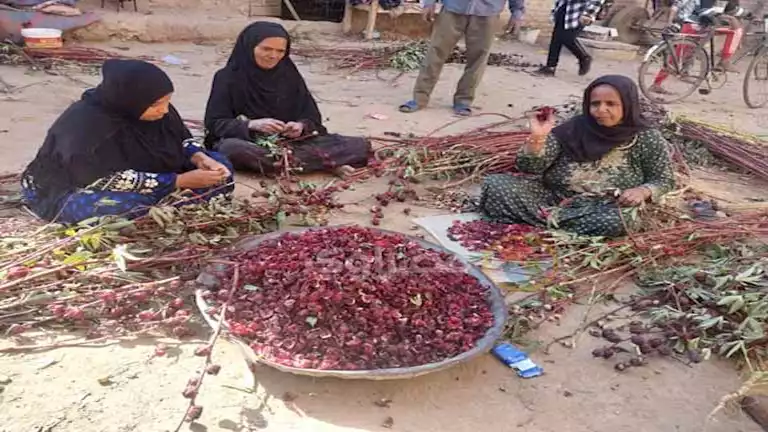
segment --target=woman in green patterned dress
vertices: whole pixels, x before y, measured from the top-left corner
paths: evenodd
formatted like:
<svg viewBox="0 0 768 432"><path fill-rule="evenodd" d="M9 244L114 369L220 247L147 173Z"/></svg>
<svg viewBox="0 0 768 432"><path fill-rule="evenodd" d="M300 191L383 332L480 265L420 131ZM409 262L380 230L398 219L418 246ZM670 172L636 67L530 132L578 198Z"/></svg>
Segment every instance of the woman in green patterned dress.
<svg viewBox="0 0 768 432"><path fill-rule="evenodd" d="M488 176L484 182L479 208L489 219L505 223L522 223L565 230L581 235L614 237L626 233L627 212L620 213L621 209L636 207L648 201L655 201L674 188L674 175L666 141L659 131L648 127L642 117L637 87L631 79L617 75L607 75L593 81L585 90L581 114L554 128L553 115L542 122L535 118L531 120L531 136L517 156L517 169L522 175L499 174Z"/></svg>

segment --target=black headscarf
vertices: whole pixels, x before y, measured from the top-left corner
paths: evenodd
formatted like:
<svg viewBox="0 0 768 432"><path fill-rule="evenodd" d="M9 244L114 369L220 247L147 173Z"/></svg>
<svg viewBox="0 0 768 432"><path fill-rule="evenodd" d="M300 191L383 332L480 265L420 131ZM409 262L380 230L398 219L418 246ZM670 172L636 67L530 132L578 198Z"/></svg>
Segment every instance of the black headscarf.
<svg viewBox="0 0 768 432"><path fill-rule="evenodd" d="M640 132L648 128L647 124L643 119L637 85L629 77L618 75L606 75L595 80L585 89L582 106L582 114L576 116L561 125L554 128L552 132L560 143L565 154L577 162L597 161L615 147L628 143ZM613 127L602 126L589 114L592 89L602 85L608 85L617 90L621 97L623 112L623 117L620 123Z"/></svg>
<svg viewBox="0 0 768 432"><path fill-rule="evenodd" d="M209 132L217 130L215 122L221 120L230 120L242 115L249 119L272 118L285 122L298 121L305 123L305 132L312 131L325 132L317 105L300 73L290 58L291 37L282 25L272 22L258 21L249 25L241 32L225 67L216 73L206 111L205 124ZM254 48L264 40L273 37L285 38L287 42L287 50L284 58L273 69L262 69L256 63L254 57Z"/></svg>
<svg viewBox="0 0 768 432"><path fill-rule="evenodd" d="M69 107L52 125L43 144L37 155L24 172L23 179L25 186L34 189L36 195L34 209L42 217L50 220L56 215L64 197L70 192L117 172L130 169L146 172L163 173L183 171L186 160L181 143L191 135L176 110L171 106L167 115L156 121L143 121L139 118L155 101L173 92L173 85L169 77L155 65L137 60L107 60L102 67L103 81L97 88L86 91L80 100Z"/></svg>

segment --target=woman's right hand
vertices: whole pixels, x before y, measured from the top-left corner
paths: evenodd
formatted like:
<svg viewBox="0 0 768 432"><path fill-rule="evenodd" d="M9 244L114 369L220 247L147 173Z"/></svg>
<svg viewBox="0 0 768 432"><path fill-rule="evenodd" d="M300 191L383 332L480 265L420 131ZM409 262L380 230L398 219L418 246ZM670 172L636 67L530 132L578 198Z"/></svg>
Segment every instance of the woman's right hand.
<svg viewBox="0 0 768 432"><path fill-rule="evenodd" d="M529 120L529 124L530 130L532 137L541 138L545 138L551 131L555 125L555 115L552 113L547 115L547 118L543 120L539 118L539 114L535 113Z"/></svg>
<svg viewBox="0 0 768 432"><path fill-rule="evenodd" d="M286 129L286 124L280 120L269 118L262 118L264 119L251 120L248 122L248 126L249 130L269 134L276 134L281 133Z"/></svg>
<svg viewBox="0 0 768 432"><path fill-rule="evenodd" d="M176 188L181 189L192 189L210 187L221 183L227 179L225 175L218 171L200 169L197 169L180 174L178 174L176 180Z"/></svg>

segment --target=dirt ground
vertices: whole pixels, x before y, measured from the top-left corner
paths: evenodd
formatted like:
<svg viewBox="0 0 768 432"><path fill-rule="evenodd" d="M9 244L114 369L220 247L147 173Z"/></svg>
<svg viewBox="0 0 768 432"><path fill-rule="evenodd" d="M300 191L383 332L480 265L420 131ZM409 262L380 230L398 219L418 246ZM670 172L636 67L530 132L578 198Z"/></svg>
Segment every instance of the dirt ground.
<svg viewBox="0 0 768 432"><path fill-rule="evenodd" d="M255 374L255 385L236 346L221 341L213 358L224 366L221 375L207 379L199 399L206 409L199 424L192 425L193 431L380 431L387 416L395 420L391 430L417 432L525 431L530 432L628 432L759 431L758 427L742 414L720 414L708 423L706 417L724 395L738 388L741 377L731 364L713 360L693 368L675 361L653 361L650 366L623 373L614 372L613 363L593 360L589 352L600 343L584 335L574 349L555 347L549 356L537 351L531 356L547 370L544 376L524 381L489 355L453 369L406 381L375 382L320 379L292 376L262 366ZM0 357L0 374L13 380L0 395L0 432L52 431L113 432L174 430L187 404L180 394L187 380L202 363L191 351L207 334L201 329L199 339L172 346L168 357L152 359L154 340L123 343L97 348L73 348L30 354ZM447 65L429 110L409 115L397 113L396 106L409 98L415 74L407 74L390 84L395 72L345 74L319 62L301 62L300 67L318 100L330 130L344 134L379 135L386 131L427 133L453 119L449 110L452 90L462 70L457 66ZM49 125L64 108L79 97L84 88L97 83L99 77L73 74L68 79L18 67L0 67L0 77L19 91L0 95L0 171L18 171L33 157ZM489 68L477 95L478 112L518 115L533 105L561 103L566 97L578 95L592 77L605 73L634 74L636 63L600 60L589 77L576 77L574 59L564 56L561 76L547 81L502 68ZM225 60L229 46L173 45L142 46L116 43L99 46L106 49L124 49L127 54L173 55L189 62L186 67L166 66L177 87L174 102L185 118L202 119L212 75ZM705 98L696 94L673 110L756 133L766 133L766 112L749 110L740 99L740 82L735 82ZM743 177L715 172L697 173L696 185L727 201L768 197L765 185L750 184ZM587 306L574 306L559 324L548 324L530 336L544 342L571 332L586 319ZM370 202L363 200L358 206L350 206L332 222L367 222ZM395 207L383 218L382 227L406 232L411 224ZM543 52L517 44L499 41L494 50L520 52L536 62L543 58ZM349 203L367 198L383 184L364 184L341 199ZM458 131L491 119L480 116L451 127L446 133ZM389 409L376 406L373 402L385 398L393 400ZM439 213L435 210L414 209L415 217ZM101 385L98 380L109 377L108 385ZM241 181L252 183L254 179L244 176Z"/></svg>

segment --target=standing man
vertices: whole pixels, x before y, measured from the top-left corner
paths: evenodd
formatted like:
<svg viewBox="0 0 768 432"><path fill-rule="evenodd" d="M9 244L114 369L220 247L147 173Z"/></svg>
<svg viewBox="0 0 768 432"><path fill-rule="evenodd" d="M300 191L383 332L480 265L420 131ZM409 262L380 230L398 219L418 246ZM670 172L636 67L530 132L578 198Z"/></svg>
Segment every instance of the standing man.
<svg viewBox="0 0 768 432"><path fill-rule="evenodd" d="M509 0L510 18L504 31L506 35L516 36L519 32L525 12L525 7L524 0Z"/></svg>
<svg viewBox="0 0 768 432"><path fill-rule="evenodd" d="M554 76L563 45L576 56L579 62L579 75L586 75L591 68L592 58L577 38L583 28L593 23L605 0L556 0L552 13L554 27L548 53L547 64L534 73L540 76Z"/></svg>
<svg viewBox="0 0 768 432"><path fill-rule="evenodd" d="M461 38L465 37L466 49L466 65L453 98L453 110L456 115L469 116L472 112L471 107L475 97L476 89L485 71L499 16L507 0L442 0L443 5L439 14L436 15L437 0L424 0L423 13L425 20L434 23L430 44L413 91L413 99L400 106L399 111L409 113L414 112L427 106L432 92L439 78L444 64Z"/></svg>

